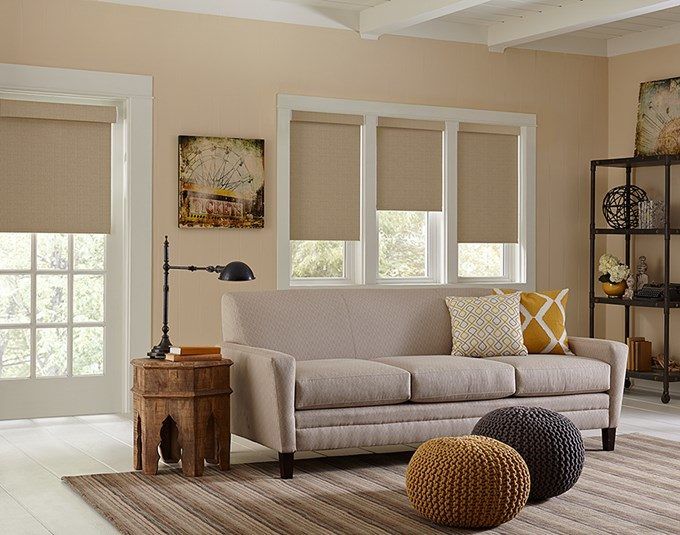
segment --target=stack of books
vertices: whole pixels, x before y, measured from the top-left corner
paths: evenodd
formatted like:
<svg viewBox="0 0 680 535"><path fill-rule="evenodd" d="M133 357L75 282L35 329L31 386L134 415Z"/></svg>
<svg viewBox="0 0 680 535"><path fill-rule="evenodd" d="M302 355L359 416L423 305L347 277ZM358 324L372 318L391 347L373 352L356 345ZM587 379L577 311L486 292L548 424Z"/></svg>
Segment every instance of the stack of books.
<svg viewBox="0 0 680 535"><path fill-rule="evenodd" d="M629 351L628 356L627 369L633 371L652 371L652 345L650 341L646 341L644 337L630 337L628 340L628 345Z"/></svg>
<svg viewBox="0 0 680 535"><path fill-rule="evenodd" d="M209 361L218 361L222 359L220 347L204 346L174 346L170 348L170 352L166 356L166 360L174 362L186 362Z"/></svg>

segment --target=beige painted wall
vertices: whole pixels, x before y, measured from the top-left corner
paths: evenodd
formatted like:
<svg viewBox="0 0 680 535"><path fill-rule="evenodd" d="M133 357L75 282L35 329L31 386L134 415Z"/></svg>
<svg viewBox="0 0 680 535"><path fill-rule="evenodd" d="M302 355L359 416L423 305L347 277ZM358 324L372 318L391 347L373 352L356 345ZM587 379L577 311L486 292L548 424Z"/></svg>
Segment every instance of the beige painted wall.
<svg viewBox="0 0 680 535"><path fill-rule="evenodd" d="M275 152L276 96L278 92L533 113L538 116L537 255L537 279L539 288L571 288L573 293L569 303L569 329L574 335L587 333L588 161L607 153L607 59L512 49L503 54L489 53L484 46L389 36L376 41L362 40L351 32L144 9L76 0L1 0L0 5L0 62L143 74L154 76L154 189L153 198L154 266L154 327L159 324L161 244L163 233L170 235L173 261L202 264L238 258L250 263L259 278L246 289L275 288ZM177 170L177 136L181 134L257 137L266 139L266 221L264 230L178 230L176 220ZM202 273L172 273L171 332L175 343L213 343L219 341L219 296L228 286Z"/></svg>
<svg viewBox="0 0 680 535"><path fill-rule="evenodd" d="M680 76L680 44L611 58L609 64L609 153L612 158L632 155L634 150L639 86L640 82ZM633 313L634 321L633 335L645 337L653 342L653 351L660 354L663 350L663 314L657 310L635 309ZM641 236L634 239L635 245L632 252L635 265L637 256L644 255L648 258L650 280L663 280L663 238L656 236ZM648 192L651 198L663 199L663 170L642 169L634 173L634 181ZM617 309L606 311L606 336L611 338L623 340L623 312ZM680 168L675 168L672 183L672 208L675 215L673 222L674 226L680 225L678 213L680 194ZM680 324L680 317L671 313L671 356L680 362L680 339L677 335ZM673 237L671 253L671 281L680 282L680 241ZM623 255L623 238L610 237L607 244L610 252ZM623 183L626 174L612 172L609 179L611 187Z"/></svg>

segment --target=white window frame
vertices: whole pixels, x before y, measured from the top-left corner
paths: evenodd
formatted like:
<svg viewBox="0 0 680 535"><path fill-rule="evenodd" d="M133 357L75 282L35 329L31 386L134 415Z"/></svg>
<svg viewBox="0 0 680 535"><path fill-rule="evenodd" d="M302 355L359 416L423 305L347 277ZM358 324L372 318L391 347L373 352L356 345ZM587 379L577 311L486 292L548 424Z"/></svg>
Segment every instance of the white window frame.
<svg viewBox="0 0 680 535"><path fill-rule="evenodd" d="M508 287L526 290L535 290L535 193L536 171L536 116L532 114L418 105L414 105L279 94L277 101L277 288L284 289L294 287L323 286L402 287L432 285L445 285L455 287L489 286L498 283ZM361 224L361 242L346 242L346 249L352 249L351 265L344 266L351 276L341 279L290 280L290 123L293 110L315 112L361 115L365 118L362 131ZM389 117L418 120L441 121L445 122L443 160L443 209L441 214L431 214L428 220L428 255L430 262L428 278L411 279L378 279L378 241L376 201L377 197L376 138L378 117ZM519 245L504 245L504 276L499 278L466 278L458 276L457 208L457 160L458 132L460 123L475 123L519 128L519 206L518 223Z"/></svg>
<svg viewBox="0 0 680 535"><path fill-rule="evenodd" d="M0 92L34 100L48 100L71 101L75 103L110 103L117 106L120 119L114 126L111 134L123 140L121 148L124 154L112 155L112 162L122 162L123 169L112 169L124 179L120 182L112 184L112 196L119 200L112 205L112 236L116 236L116 250L123 252L119 270L112 274L115 263L108 257L108 280L115 276L122 279L123 291L121 295L110 295L122 312L120 351L122 376L118 387L122 403L121 412L129 412L131 408L131 380L130 359L145 354L151 344L152 232L152 200L153 108L153 78L149 76L0 63ZM107 327L111 324L112 319L107 319Z"/></svg>

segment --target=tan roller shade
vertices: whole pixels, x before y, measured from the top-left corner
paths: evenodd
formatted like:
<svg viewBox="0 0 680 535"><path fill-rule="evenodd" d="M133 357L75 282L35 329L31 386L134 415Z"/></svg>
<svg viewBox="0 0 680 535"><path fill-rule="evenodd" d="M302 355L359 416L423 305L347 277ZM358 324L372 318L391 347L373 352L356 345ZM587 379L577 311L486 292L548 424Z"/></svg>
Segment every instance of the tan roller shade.
<svg viewBox="0 0 680 535"><path fill-rule="evenodd" d="M442 149L442 133L445 124L438 122L383 118L379 118L377 133L377 210L434 211L442 211L442 190L443 172Z"/></svg>
<svg viewBox="0 0 680 535"><path fill-rule="evenodd" d="M0 213L0 232L101 233L110 233L111 145L111 123L116 121L116 107L62 104L24 101L0 100L0 175L3 203Z"/></svg>
<svg viewBox="0 0 680 535"><path fill-rule="evenodd" d="M293 112L290 133L290 239L295 240L327 240L356 241L360 239L360 215L361 127L364 118L359 116L304 112Z"/></svg>
<svg viewBox="0 0 680 535"><path fill-rule="evenodd" d="M518 135L472 132L458 132L458 242L463 243L518 243Z"/></svg>
<svg viewBox="0 0 680 535"><path fill-rule="evenodd" d="M473 123L460 122L459 125L459 132L470 132L496 134L505 134L519 136L520 134L520 127L504 125L497 125Z"/></svg>
<svg viewBox="0 0 680 535"><path fill-rule="evenodd" d="M294 122L301 122L324 123L331 124L356 125L360 126L364 124L364 120L363 116L357 115L312 112L298 111L293 111L291 120Z"/></svg>

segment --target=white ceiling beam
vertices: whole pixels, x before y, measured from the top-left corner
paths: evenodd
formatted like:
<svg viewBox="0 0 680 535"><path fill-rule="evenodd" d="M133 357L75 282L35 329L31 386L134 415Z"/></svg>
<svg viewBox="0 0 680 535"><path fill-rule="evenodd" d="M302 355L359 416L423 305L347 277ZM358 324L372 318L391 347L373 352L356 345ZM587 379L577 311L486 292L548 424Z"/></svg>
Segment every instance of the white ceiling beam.
<svg viewBox="0 0 680 535"><path fill-rule="evenodd" d="M517 21L498 23L488 26L487 43L491 51L502 51L509 47L523 45L538 40L646 14L673 7L680 6L680 0L588 0L552 9L548 9L544 12L529 15Z"/></svg>
<svg viewBox="0 0 680 535"><path fill-rule="evenodd" d="M486 3L491 0L392 0L360 11L359 32L363 38L376 39L385 33L392 33L397 31Z"/></svg>

